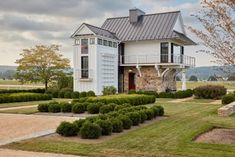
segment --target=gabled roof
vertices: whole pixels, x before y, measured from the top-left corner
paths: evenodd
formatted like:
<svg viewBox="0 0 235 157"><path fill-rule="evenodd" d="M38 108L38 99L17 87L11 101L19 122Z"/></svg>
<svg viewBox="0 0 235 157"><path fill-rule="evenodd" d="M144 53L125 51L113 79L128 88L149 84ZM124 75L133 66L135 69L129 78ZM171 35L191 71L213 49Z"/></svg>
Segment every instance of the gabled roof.
<svg viewBox="0 0 235 157"><path fill-rule="evenodd" d="M73 38L74 37L80 34L77 34L77 33L81 28L84 24L88 29L89 29L96 35L97 35L113 39L118 40L118 39L115 35L115 33L113 33L108 30L106 30L102 28L95 26L85 23L83 23L75 32L71 37Z"/></svg>
<svg viewBox="0 0 235 157"><path fill-rule="evenodd" d="M177 11L173 12L168 12L164 13L150 14L142 15L140 20L136 23L130 23L129 20L129 16L125 17L109 18L105 21L101 28L114 32L119 40L123 41L127 41L148 40L169 39L175 38L179 38L183 36L187 38L184 34L178 33L176 33L173 29L176 23L177 19L181 16L180 11Z"/></svg>

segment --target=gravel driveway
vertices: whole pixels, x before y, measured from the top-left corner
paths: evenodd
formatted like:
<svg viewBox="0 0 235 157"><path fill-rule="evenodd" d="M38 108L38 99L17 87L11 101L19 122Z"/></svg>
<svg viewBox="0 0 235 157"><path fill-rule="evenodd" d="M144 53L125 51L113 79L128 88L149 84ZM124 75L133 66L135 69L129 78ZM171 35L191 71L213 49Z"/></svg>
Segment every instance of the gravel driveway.
<svg viewBox="0 0 235 157"><path fill-rule="evenodd" d="M13 114L0 114L0 145L4 145L9 143L40 136L46 135L55 132L57 126L59 125L61 121L72 121L76 119L79 119L79 117L69 117L55 116L37 115L33 115Z"/></svg>

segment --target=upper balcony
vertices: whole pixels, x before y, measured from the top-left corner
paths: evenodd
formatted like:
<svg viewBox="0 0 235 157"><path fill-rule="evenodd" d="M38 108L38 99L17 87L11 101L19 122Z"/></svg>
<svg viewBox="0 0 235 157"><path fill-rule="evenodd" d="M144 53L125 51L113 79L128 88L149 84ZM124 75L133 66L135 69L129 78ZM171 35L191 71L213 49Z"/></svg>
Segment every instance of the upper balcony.
<svg viewBox="0 0 235 157"><path fill-rule="evenodd" d="M120 65L123 66L134 66L139 65L143 66L154 65L163 65L180 66L191 67L195 67L195 57L188 56L184 55L167 55L163 54L161 55L128 55L120 56Z"/></svg>

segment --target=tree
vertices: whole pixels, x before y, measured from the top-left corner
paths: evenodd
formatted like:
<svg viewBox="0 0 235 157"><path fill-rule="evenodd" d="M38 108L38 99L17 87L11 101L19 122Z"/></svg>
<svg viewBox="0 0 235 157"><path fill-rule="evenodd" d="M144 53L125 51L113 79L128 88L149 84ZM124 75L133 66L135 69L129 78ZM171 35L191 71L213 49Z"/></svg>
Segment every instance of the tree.
<svg viewBox="0 0 235 157"><path fill-rule="evenodd" d="M176 76L176 81L180 81L182 80L178 77L180 76Z"/></svg>
<svg viewBox="0 0 235 157"><path fill-rule="evenodd" d="M208 81L218 81L216 77L217 76L210 76L208 79Z"/></svg>
<svg viewBox="0 0 235 157"><path fill-rule="evenodd" d="M189 81L198 81L197 77L195 75L191 75L193 76L190 76Z"/></svg>
<svg viewBox="0 0 235 157"><path fill-rule="evenodd" d="M69 59L65 58L60 54L59 53L59 45L52 45L48 46L42 45L37 46L33 47L35 48L23 49L23 52L19 55L23 58L16 60L16 63L20 65L17 67L16 78L20 80L22 82L40 82L44 83L45 87L46 91L47 90L49 82L56 79L65 69L69 68Z"/></svg>
<svg viewBox="0 0 235 157"><path fill-rule="evenodd" d="M203 44L211 49L210 51L201 50L204 52L208 53L214 57L215 58L215 62L220 64L223 65L235 65L235 26L234 14L235 12L235 1L233 0L203 0L201 1L202 9L197 15L192 15L198 19L204 28L205 31L199 30L196 29L192 27L187 28L203 41Z"/></svg>

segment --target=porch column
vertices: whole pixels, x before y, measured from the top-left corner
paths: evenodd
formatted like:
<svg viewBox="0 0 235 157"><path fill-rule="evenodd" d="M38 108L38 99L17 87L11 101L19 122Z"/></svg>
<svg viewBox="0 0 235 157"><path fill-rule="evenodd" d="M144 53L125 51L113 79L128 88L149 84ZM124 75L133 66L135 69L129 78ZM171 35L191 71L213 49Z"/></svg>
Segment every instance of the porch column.
<svg viewBox="0 0 235 157"><path fill-rule="evenodd" d="M187 89L186 84L186 72L184 68L182 71L182 90L186 90Z"/></svg>

